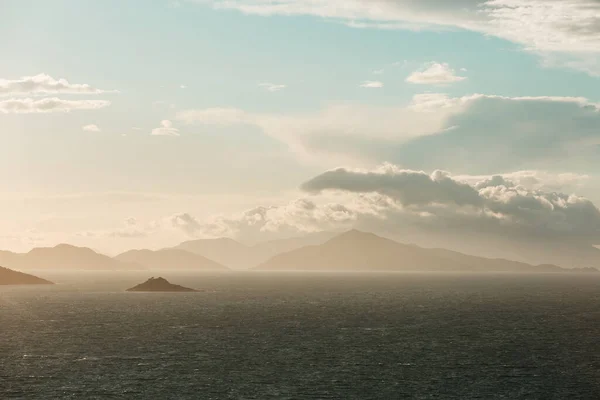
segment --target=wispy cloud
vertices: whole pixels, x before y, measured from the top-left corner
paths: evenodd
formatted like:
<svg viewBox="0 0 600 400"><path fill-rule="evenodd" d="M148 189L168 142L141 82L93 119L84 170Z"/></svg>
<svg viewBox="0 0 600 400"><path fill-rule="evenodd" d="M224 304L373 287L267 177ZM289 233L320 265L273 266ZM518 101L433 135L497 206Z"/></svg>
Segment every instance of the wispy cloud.
<svg viewBox="0 0 600 400"><path fill-rule="evenodd" d="M100 132L101 130L97 125L93 124L89 124L82 127L82 130L88 132Z"/></svg>
<svg viewBox="0 0 600 400"><path fill-rule="evenodd" d="M383 88L384 86L384 84L382 82L378 81L364 81L360 86L360 87L365 88Z"/></svg>
<svg viewBox="0 0 600 400"><path fill-rule="evenodd" d="M306 161L314 161L329 167L350 161L356 164L389 161L403 162L405 166L413 168L447 168L459 171L468 168L477 173L491 173L497 168L558 168L557 164L566 170L575 166L587 165L591 167L597 159L597 143L599 143L600 105L588 101L584 98L562 97L508 97L478 94L459 97L453 97L440 93L427 93L414 96L410 103L384 107L355 104L330 105L317 112L305 113L252 113L244 110L215 108L179 111L175 117L182 122L210 125L249 125L258 127L266 134L287 144L294 153ZM486 127L485 135L481 135L481 125Z"/></svg>
<svg viewBox="0 0 600 400"><path fill-rule="evenodd" d="M345 24L355 28L418 30L437 30L459 28L493 36L520 44L526 50L542 56L546 60L557 60L558 65L579 69L594 74L600 74L600 3L592 0L466 0L456 1L424 0L420 1L408 0L277 0L193 0L198 3L210 4L217 9L234 9L244 13L265 16L280 15L285 16L310 15Z"/></svg>
<svg viewBox="0 0 600 400"><path fill-rule="evenodd" d="M287 86L283 84L264 83L260 83L259 86L270 92L277 92L282 90L286 88Z"/></svg>
<svg viewBox="0 0 600 400"><path fill-rule="evenodd" d="M103 108L111 105L110 101L100 100L65 100L57 98L45 98L37 100L30 98L14 98L0 101L0 113L12 113L19 114L38 113L69 112L79 110L94 110Z"/></svg>
<svg viewBox="0 0 600 400"><path fill-rule="evenodd" d="M12 80L4 79L0 79L0 95L10 95L14 96L21 95L35 95L58 94L91 94L114 93L118 91L108 91L95 88L88 84L77 84L71 83L65 79L56 79L44 73L33 76L27 76Z"/></svg>

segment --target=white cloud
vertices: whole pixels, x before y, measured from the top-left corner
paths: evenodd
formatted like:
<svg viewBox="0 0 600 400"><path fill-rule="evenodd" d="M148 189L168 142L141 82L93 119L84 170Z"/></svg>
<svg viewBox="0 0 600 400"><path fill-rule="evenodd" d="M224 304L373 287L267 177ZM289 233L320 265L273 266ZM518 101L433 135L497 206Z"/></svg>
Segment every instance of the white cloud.
<svg viewBox="0 0 600 400"><path fill-rule="evenodd" d="M384 73L386 71L383 69L379 69L377 70L373 70L372 73L378 75L380 75Z"/></svg>
<svg viewBox="0 0 600 400"><path fill-rule="evenodd" d="M79 110L94 110L106 107L110 105L110 101L100 100L65 100L57 98L45 98L37 100L30 98L13 98L0 101L0 113L15 113L19 114L36 113L69 112Z"/></svg>
<svg viewBox="0 0 600 400"><path fill-rule="evenodd" d="M183 85L178 86L182 89L186 89L187 87L187 86L182 84Z"/></svg>
<svg viewBox="0 0 600 400"><path fill-rule="evenodd" d="M277 15L311 15L335 21L340 21L349 26L359 28L430 30L451 29L464 29L498 37L522 45L524 49L541 55L547 59L558 59L559 64L582 69L595 74L600 73L600 2L589 0L421 0L285 0L280 1L264 0L195 0L195 2L211 4L215 9L235 9L247 14L268 16Z"/></svg>
<svg viewBox="0 0 600 400"><path fill-rule="evenodd" d="M111 91L101 90L93 87L88 84L73 84L64 79L56 79L46 74L39 74L34 76L26 76L14 80L0 79L0 95L10 95L14 96L19 95L74 94L97 94L115 92Z"/></svg>
<svg viewBox="0 0 600 400"><path fill-rule="evenodd" d="M101 130L97 125L93 124L89 124L82 127L82 130L88 132L100 132Z"/></svg>
<svg viewBox="0 0 600 400"><path fill-rule="evenodd" d="M171 121L169 120L162 120L160 124L161 126L157 128L153 129L151 135L158 136L180 136L179 131L178 129L173 127Z"/></svg>
<svg viewBox="0 0 600 400"><path fill-rule="evenodd" d="M360 86L360 87L365 88L380 88L384 87L384 84L382 82L378 81L364 81Z"/></svg>
<svg viewBox="0 0 600 400"><path fill-rule="evenodd" d="M286 88L287 86L282 84L264 83L260 83L259 86L270 92L277 92L282 90Z"/></svg>
<svg viewBox="0 0 600 400"><path fill-rule="evenodd" d="M468 79L465 77L457 76L454 70L446 63L431 62L427 64L419 70L412 73L406 80L407 82L415 84L426 84L431 85L448 84L462 81Z"/></svg>

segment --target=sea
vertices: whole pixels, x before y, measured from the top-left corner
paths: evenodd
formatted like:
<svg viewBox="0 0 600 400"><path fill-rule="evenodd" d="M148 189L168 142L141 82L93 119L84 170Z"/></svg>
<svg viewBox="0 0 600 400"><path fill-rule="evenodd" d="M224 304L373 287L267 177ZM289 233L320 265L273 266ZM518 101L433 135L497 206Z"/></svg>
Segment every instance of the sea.
<svg viewBox="0 0 600 400"><path fill-rule="evenodd" d="M53 286L0 287L0 399L547 399L600 399L600 276L589 274L545 274L285 273L234 272L221 274L159 273L171 282L201 290L197 293L131 293L124 290L149 278L148 274L95 273L72 275L48 272L42 275L59 283Z"/></svg>

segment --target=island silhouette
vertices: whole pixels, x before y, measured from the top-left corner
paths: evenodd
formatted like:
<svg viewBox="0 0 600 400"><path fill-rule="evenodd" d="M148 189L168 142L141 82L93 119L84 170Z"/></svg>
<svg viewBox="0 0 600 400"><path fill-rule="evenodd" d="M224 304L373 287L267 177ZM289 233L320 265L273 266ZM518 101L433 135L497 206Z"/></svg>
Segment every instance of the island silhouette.
<svg viewBox="0 0 600 400"><path fill-rule="evenodd" d="M174 284L172 284L165 279L161 277L156 278L152 277L145 282L128 289L125 291L132 292L198 292L198 290L193 289Z"/></svg>
<svg viewBox="0 0 600 400"><path fill-rule="evenodd" d="M0 266L0 285L33 285L50 284L54 283L36 276L24 273L6 268Z"/></svg>

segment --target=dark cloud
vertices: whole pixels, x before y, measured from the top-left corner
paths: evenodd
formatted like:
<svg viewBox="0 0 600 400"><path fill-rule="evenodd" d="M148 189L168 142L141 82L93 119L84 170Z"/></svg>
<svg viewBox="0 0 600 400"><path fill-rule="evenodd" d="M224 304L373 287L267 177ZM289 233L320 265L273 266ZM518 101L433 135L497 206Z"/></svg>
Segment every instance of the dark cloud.
<svg viewBox="0 0 600 400"><path fill-rule="evenodd" d="M590 200L569 194L528 189L512 182L501 176L494 176L472 185L458 180L443 172L437 171L430 175L423 172L399 169L389 166L376 171L356 171L340 168L320 175L302 185L303 189L310 192L339 191L361 194L378 194L392 199L399 207L389 207L383 211L384 218L379 218L380 225L397 223L401 220L417 225L445 227L452 226L473 232L493 229L500 234L514 232L548 236L560 236L594 242L600 237L600 211Z"/></svg>
<svg viewBox="0 0 600 400"><path fill-rule="evenodd" d="M302 189L309 192L318 192L329 189L340 190L357 193L376 192L395 198L405 206L424 205L435 203L478 206L482 205L482 200L476 190L467 184L453 180L446 172L436 171L430 175L423 172L400 170L391 167L386 170L374 172L364 171L353 171L342 168L327 172L312 179L302 185Z"/></svg>

